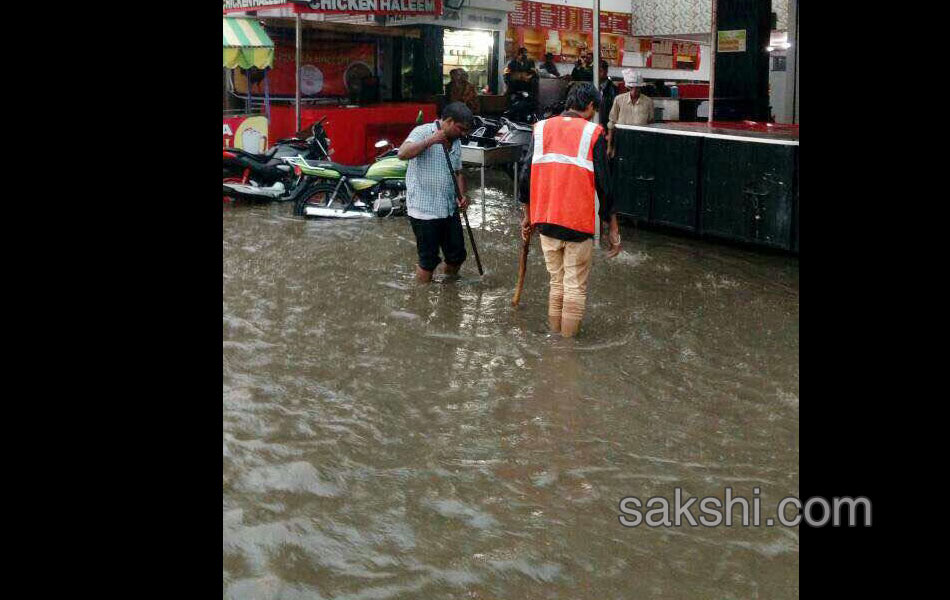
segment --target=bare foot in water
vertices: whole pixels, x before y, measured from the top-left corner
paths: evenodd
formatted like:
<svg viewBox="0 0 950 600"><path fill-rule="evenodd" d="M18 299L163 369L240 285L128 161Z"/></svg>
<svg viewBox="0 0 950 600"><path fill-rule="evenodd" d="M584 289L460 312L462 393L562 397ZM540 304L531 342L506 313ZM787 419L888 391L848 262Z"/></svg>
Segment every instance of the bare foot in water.
<svg viewBox="0 0 950 600"><path fill-rule="evenodd" d="M416 270L416 276L417 282L425 284L432 282L433 271L428 271L424 269L417 265Z"/></svg>
<svg viewBox="0 0 950 600"><path fill-rule="evenodd" d="M459 274L460 266L462 265L453 265L446 263L442 263L442 272L445 276L445 280L456 280L460 278Z"/></svg>

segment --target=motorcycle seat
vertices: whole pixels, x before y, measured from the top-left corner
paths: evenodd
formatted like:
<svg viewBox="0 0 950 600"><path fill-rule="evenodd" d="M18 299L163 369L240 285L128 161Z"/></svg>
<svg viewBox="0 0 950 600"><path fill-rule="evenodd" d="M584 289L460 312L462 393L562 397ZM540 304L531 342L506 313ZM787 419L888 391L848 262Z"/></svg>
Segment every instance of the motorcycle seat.
<svg viewBox="0 0 950 600"><path fill-rule="evenodd" d="M353 166L339 165L341 164L334 163L336 169L346 176L360 178L364 176L370 167L372 165Z"/></svg>
<svg viewBox="0 0 950 600"><path fill-rule="evenodd" d="M324 161L306 161L311 167L326 168L335 170L347 177L352 178L360 178L364 176L370 167L372 165L350 166L332 162Z"/></svg>
<svg viewBox="0 0 950 600"><path fill-rule="evenodd" d="M239 148L224 148L228 151L240 155L242 155L247 158L260 163L266 163L272 159L279 147L275 145L263 154L249 152Z"/></svg>

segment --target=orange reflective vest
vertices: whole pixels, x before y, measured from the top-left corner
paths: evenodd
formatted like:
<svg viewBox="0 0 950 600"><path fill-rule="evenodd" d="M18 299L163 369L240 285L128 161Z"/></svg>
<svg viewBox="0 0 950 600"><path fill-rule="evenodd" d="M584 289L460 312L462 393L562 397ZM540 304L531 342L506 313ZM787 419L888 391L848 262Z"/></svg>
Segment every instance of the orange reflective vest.
<svg viewBox="0 0 950 600"><path fill-rule="evenodd" d="M530 189L530 219L533 224L542 223L554 224L593 235L595 219L595 191L593 159L594 144L604 132L601 126L579 117L567 117L559 116L537 122L534 127L534 153L532 157Z"/></svg>

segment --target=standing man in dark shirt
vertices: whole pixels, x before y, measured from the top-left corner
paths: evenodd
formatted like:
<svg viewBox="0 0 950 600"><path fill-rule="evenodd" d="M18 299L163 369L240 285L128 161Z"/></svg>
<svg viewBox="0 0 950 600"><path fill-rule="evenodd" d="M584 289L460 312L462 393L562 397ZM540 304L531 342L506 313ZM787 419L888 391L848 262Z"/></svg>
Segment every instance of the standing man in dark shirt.
<svg viewBox="0 0 950 600"><path fill-rule="evenodd" d="M541 65L541 69L547 72L547 74L553 77L559 78L560 74L558 69L553 59L554 54L549 52L545 54L545 61Z"/></svg>
<svg viewBox="0 0 950 600"><path fill-rule="evenodd" d="M509 94L522 91L533 92L532 85L537 76L534 62L527 57L527 51L525 47L520 47L516 58L509 62L504 72L504 80L508 88L507 93Z"/></svg>
<svg viewBox="0 0 950 600"><path fill-rule="evenodd" d="M583 62L578 61L571 73L571 79L575 81L593 81L593 55L587 52L583 57Z"/></svg>
<svg viewBox="0 0 950 600"><path fill-rule="evenodd" d="M608 78L608 64L605 60L601 60L599 68L600 89L602 100L599 110L599 124L605 128L607 127L609 114L618 91L616 85Z"/></svg>
<svg viewBox="0 0 950 600"><path fill-rule="evenodd" d="M619 229L608 178L606 142L603 127L590 121L600 106L601 96L592 83L584 82L575 85L568 93L565 112L558 116L535 123L533 136L523 159L520 199L525 204L522 222L522 239L527 240L537 226L550 280L548 315L550 328L568 338L576 335L585 311L587 283L592 262L594 226L597 218L609 222L610 259L621 250ZM595 210L595 192L600 201L599 216Z"/></svg>

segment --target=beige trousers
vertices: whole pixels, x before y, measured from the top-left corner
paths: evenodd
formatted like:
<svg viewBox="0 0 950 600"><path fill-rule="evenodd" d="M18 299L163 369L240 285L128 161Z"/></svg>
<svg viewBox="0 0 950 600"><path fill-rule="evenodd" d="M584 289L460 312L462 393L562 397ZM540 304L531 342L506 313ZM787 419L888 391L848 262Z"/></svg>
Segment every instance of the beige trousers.
<svg viewBox="0 0 950 600"><path fill-rule="evenodd" d="M548 312L552 319L572 319L579 323L585 311L587 286L592 260L593 240L589 239L583 242L567 242L540 234L541 245L550 279L549 303Z"/></svg>

